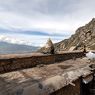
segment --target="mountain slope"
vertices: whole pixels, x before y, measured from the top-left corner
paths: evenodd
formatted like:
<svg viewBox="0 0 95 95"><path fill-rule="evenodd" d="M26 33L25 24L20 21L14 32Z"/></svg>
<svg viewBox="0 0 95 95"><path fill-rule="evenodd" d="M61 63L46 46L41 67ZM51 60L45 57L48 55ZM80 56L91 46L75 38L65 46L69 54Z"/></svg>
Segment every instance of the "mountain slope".
<svg viewBox="0 0 95 95"><path fill-rule="evenodd" d="M81 27L77 29L74 35L73 35L68 39L66 39L60 42L55 44L55 51L68 50L70 50L73 46L74 48L72 49L76 50L80 50L83 49L84 44L85 45L87 49L94 50L95 50L95 18L93 18L89 23L84 26Z"/></svg>
<svg viewBox="0 0 95 95"><path fill-rule="evenodd" d="M18 53L27 53L31 52L30 53L35 51L39 48L37 47L24 45L13 44L5 42L0 42L0 54L5 54Z"/></svg>

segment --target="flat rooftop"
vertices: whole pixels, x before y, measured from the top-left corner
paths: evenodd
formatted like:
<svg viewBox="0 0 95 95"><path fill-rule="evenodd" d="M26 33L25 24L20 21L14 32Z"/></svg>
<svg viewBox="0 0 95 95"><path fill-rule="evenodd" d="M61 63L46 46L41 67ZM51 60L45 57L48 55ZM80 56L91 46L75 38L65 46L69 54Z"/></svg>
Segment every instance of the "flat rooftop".
<svg viewBox="0 0 95 95"><path fill-rule="evenodd" d="M88 59L84 57L85 58L78 58L74 60L72 59L68 60L58 63L57 63L46 65L41 64L36 66L37 67L21 70L15 71L8 73L0 74L0 95L21 95L23 94L14 94L17 93L24 93L23 95L31 95L31 93L33 93L32 95L45 95L42 93L52 93L52 92L61 88L64 86L68 85L69 84L75 80L77 80L80 76L84 76L84 77L90 74L91 74L91 67L90 69L89 65L92 64Z"/></svg>

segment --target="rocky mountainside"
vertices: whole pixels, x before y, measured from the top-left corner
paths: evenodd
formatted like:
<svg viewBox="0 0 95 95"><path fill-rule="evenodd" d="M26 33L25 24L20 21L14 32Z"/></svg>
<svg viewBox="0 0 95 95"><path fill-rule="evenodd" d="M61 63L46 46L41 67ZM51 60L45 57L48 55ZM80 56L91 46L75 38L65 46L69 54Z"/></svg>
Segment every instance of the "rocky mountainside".
<svg viewBox="0 0 95 95"><path fill-rule="evenodd" d="M94 50L95 50L95 18L93 18L89 23L84 26L81 27L76 30L75 34L74 34L68 39L66 39L60 42L55 44L55 51L68 50L82 50L84 46L85 45L87 49Z"/></svg>

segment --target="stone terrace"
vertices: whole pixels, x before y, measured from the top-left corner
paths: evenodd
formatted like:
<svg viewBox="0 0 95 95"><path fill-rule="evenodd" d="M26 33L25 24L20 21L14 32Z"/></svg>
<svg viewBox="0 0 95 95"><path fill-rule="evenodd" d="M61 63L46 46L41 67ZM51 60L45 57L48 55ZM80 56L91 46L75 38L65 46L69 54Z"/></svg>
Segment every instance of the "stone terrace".
<svg viewBox="0 0 95 95"><path fill-rule="evenodd" d="M84 58L79 58L66 60L61 62L56 62L53 64L44 65L46 64L40 64L33 68L31 68L15 71L7 73L1 74L0 75L0 95L48 95L59 89L60 89L70 84L74 86L73 80L74 81L78 79L78 78L82 76L85 77L91 74L91 67L90 69L89 65L92 64L87 58L83 57Z"/></svg>

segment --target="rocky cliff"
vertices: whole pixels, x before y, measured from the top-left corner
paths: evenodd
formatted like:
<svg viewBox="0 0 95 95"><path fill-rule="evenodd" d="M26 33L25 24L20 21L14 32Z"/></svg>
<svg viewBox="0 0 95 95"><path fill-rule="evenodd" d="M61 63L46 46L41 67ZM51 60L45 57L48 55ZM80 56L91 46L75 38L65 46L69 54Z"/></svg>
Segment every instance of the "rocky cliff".
<svg viewBox="0 0 95 95"><path fill-rule="evenodd" d="M84 26L81 27L76 30L75 34L74 34L68 39L66 39L60 42L55 44L55 51L68 50L82 50L84 46L85 45L87 49L94 50L95 50L95 18L93 18L89 23Z"/></svg>

